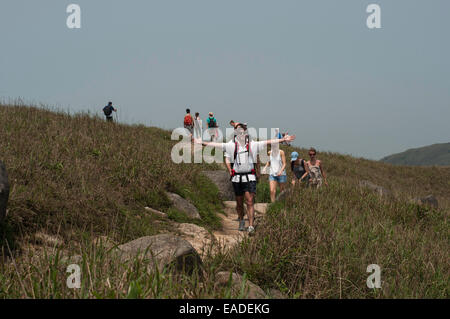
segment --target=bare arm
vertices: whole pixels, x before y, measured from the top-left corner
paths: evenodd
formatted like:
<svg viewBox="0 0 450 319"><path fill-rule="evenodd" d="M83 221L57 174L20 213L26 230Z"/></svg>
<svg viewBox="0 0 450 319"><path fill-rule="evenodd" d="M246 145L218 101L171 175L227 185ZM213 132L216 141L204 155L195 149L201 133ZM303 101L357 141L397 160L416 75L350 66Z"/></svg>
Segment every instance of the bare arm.
<svg viewBox="0 0 450 319"><path fill-rule="evenodd" d="M223 147L225 143L221 143L213 142L202 141L201 139L194 139L194 142L197 144L201 144L205 146L209 146L221 148Z"/></svg>
<svg viewBox="0 0 450 319"><path fill-rule="evenodd" d="M282 166L278 174L278 176L281 176L282 172L285 170L286 166L286 159L284 151L280 150L280 153L282 161Z"/></svg>
<svg viewBox="0 0 450 319"><path fill-rule="evenodd" d="M324 182L327 186L328 185L326 177L326 175L323 169L322 162L320 161L319 165L321 172L322 175L324 179Z"/></svg>
<svg viewBox="0 0 450 319"><path fill-rule="evenodd" d="M259 141L263 144L275 144L280 143L286 141L290 141L288 142L295 140L296 136L294 135L291 136L287 135L280 139L274 139L262 141Z"/></svg>
<svg viewBox="0 0 450 319"><path fill-rule="evenodd" d="M307 162L305 162L304 167L305 167L305 171L306 171L300 179L301 180L303 180L309 173L310 172L309 169Z"/></svg>
<svg viewBox="0 0 450 319"><path fill-rule="evenodd" d="M226 156L225 159L225 163L227 168L230 175L232 175L232 170L230 162L228 158Z"/></svg>

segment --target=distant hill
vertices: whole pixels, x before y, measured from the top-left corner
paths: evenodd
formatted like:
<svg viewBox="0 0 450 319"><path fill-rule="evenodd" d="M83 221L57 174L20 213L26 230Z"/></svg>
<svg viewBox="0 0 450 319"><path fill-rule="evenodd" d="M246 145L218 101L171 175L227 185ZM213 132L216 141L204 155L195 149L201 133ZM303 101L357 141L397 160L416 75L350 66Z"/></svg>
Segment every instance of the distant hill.
<svg viewBox="0 0 450 319"><path fill-rule="evenodd" d="M382 162L400 165L428 166L436 165L443 166L450 166L450 143L442 143L440 144L435 144L418 148L410 149L401 153L395 154L385 157L381 160Z"/></svg>

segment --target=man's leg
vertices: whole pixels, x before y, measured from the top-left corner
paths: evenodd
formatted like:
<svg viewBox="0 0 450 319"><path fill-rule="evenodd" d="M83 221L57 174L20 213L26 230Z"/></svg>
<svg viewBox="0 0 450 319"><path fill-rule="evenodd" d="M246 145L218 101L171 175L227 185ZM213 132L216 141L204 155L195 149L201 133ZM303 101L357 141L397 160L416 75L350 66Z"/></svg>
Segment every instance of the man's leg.
<svg viewBox="0 0 450 319"><path fill-rule="evenodd" d="M244 205L243 207L244 201L244 196L237 196L236 194L236 209L238 216L239 220L243 220L244 218Z"/></svg>

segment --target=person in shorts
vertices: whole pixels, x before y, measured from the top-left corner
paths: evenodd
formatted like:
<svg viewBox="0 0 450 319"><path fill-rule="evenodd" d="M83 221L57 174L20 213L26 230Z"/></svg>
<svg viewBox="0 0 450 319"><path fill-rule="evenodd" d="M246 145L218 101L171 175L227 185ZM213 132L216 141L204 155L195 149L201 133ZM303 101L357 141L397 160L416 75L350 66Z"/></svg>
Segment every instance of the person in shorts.
<svg viewBox="0 0 450 319"><path fill-rule="evenodd" d="M271 203L275 202L276 196L277 186L279 186L281 193L285 188L287 180L286 169L285 171L286 165L286 160L284 151L279 149L279 144L273 144L271 151L268 152L269 156L269 161L264 168L270 167L269 176L270 193Z"/></svg>
<svg viewBox="0 0 450 319"><path fill-rule="evenodd" d="M249 135L245 125L239 124L236 128L234 138L227 143L207 142L196 139L194 143L200 143L206 146L211 146L221 148L225 153L225 163L229 173L236 199L236 209L239 220L239 231L245 231L244 208L244 199L247 206L247 212L249 223L248 232L250 236L255 232L254 223L254 200L256 192L256 185L257 181L255 164L257 163L257 155L261 150L265 150L267 144L277 144L286 141L293 141L296 136L286 136L281 139L276 139L261 141L254 141L249 139Z"/></svg>

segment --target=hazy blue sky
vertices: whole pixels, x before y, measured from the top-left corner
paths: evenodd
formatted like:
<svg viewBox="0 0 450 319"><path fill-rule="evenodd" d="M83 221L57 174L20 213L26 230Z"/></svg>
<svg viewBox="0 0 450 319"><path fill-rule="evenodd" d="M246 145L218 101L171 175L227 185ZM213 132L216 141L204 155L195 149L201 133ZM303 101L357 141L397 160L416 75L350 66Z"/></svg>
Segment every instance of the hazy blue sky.
<svg viewBox="0 0 450 319"><path fill-rule="evenodd" d="M376 159L410 148L450 140L450 0L419 1L409 0L384 1L342 0L277 1L247 0L236 1L192 0L175 1L49 0L0 0L0 98L22 98L28 101L99 113L109 99L119 107L121 121L170 128L181 126L187 104L205 118L208 111L214 111L220 124L225 125L232 119L245 121L256 127L279 127L297 135L297 145ZM366 6L371 3L380 4L382 29L371 30L366 27ZM82 29L68 30L66 8L71 2L81 5Z"/></svg>

